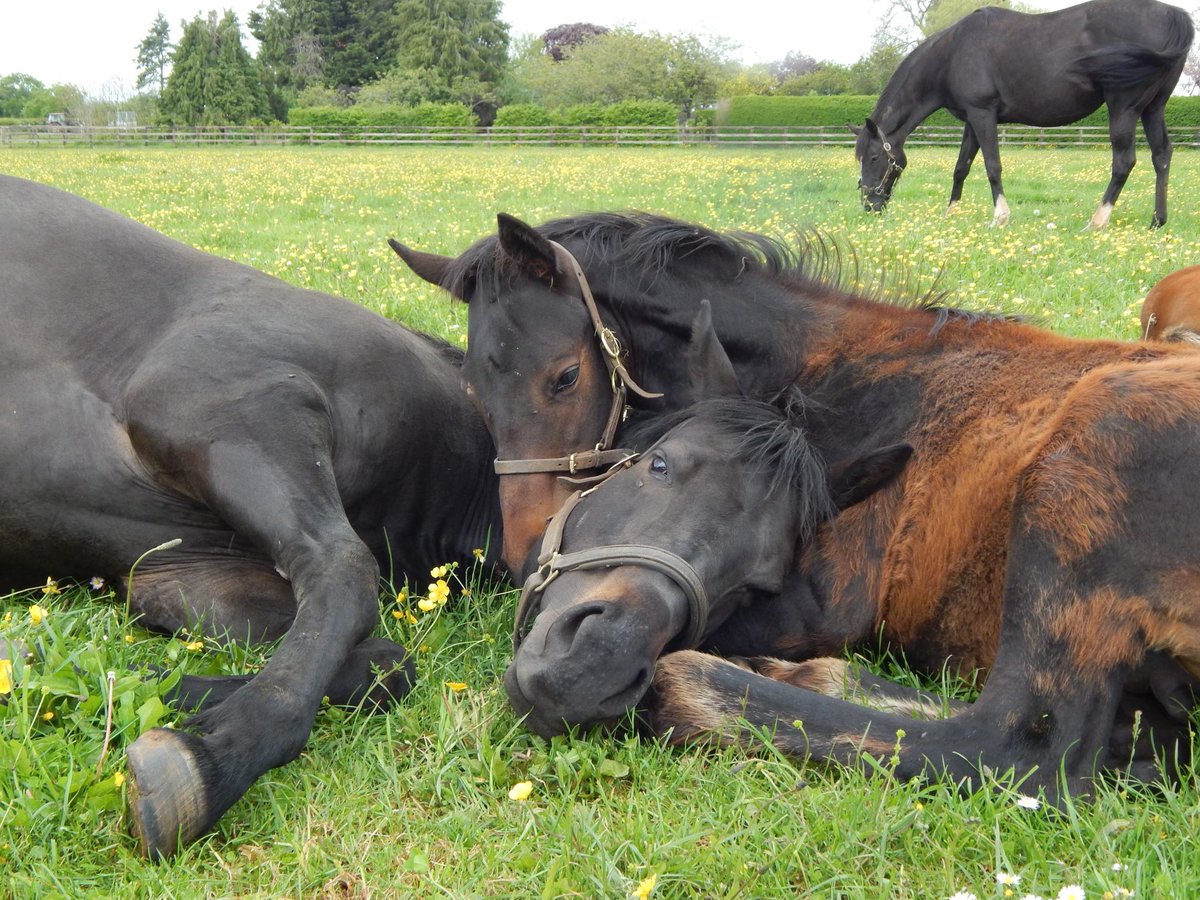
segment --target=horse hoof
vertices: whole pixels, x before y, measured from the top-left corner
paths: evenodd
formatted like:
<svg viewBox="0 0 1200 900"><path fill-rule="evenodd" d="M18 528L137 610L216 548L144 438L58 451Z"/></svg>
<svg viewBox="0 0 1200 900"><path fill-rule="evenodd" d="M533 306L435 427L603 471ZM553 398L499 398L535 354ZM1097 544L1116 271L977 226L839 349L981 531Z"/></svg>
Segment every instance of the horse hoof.
<svg viewBox="0 0 1200 900"><path fill-rule="evenodd" d="M134 833L139 840L143 856L156 861L165 859L204 833L212 824L208 815L199 763L186 735L162 728L149 730L130 746L127 752L130 803Z"/></svg>

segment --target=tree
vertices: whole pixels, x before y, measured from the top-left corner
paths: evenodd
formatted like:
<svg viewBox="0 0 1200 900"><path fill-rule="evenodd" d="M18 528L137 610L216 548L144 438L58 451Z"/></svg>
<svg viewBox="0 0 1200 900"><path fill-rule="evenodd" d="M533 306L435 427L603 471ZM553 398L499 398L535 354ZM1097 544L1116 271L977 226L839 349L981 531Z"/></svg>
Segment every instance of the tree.
<svg viewBox="0 0 1200 900"><path fill-rule="evenodd" d="M397 72L404 73L416 83L424 79L446 95L442 98L428 97L429 101L456 100L472 105L482 100L494 100L499 83L507 68L509 40L508 26L499 19L500 5L496 0L397 0L395 14L400 24L397 35Z"/></svg>
<svg viewBox="0 0 1200 900"><path fill-rule="evenodd" d="M0 78L0 117L21 117L26 104L36 92L45 90L45 85L39 80L29 75L22 73L14 73Z"/></svg>
<svg viewBox="0 0 1200 900"><path fill-rule="evenodd" d="M197 17L184 25L183 34L172 58L172 70L161 97L160 113L166 121L190 124L236 124L271 115L260 67L244 48L236 15L228 10L219 21L213 11L205 18Z"/></svg>
<svg viewBox="0 0 1200 900"><path fill-rule="evenodd" d="M569 52L586 39L608 33L609 28L588 23L575 23L556 26L546 31L540 37L545 51L555 62L561 62Z"/></svg>
<svg viewBox="0 0 1200 900"><path fill-rule="evenodd" d="M948 27L966 15L985 6L993 6L1027 12L1038 11L1023 3L1010 0L890 0L876 35L877 41L881 39L910 48L922 39Z"/></svg>
<svg viewBox="0 0 1200 900"><path fill-rule="evenodd" d="M732 74L727 45L720 41L706 43L691 35L642 34L622 27L585 40L566 51L561 62L556 62L535 42L515 61L509 93L552 108L591 103L611 104L627 100L663 100L679 106L681 119L686 119L696 108L715 101L719 85Z"/></svg>
<svg viewBox="0 0 1200 900"><path fill-rule="evenodd" d="M137 90L153 85L160 94L165 89L172 48L169 35L170 29L167 21L160 11L145 38L138 44L136 61L138 67Z"/></svg>
<svg viewBox="0 0 1200 900"><path fill-rule="evenodd" d="M397 0L271 0L248 16L249 31L261 42L258 57L274 85L293 94L317 83L345 91L351 91L378 78L396 65L396 38L402 23L396 16Z"/></svg>

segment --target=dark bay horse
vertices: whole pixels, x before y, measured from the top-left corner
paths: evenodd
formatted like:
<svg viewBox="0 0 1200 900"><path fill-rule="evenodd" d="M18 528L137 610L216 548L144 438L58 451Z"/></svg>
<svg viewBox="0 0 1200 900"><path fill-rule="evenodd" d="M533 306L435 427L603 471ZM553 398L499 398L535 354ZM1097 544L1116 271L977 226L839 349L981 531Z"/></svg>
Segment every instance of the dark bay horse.
<svg viewBox="0 0 1200 900"><path fill-rule="evenodd" d="M855 154L861 165L859 187L867 210L882 211L907 163L903 145L912 131L934 111L944 108L965 123L959 156L954 170L950 207L958 202L974 157L981 149L994 201L994 225L1006 224L1010 213L1002 185L996 124L1012 122L1045 127L1073 123L1107 104L1113 157L1111 179L1089 227L1104 227L1135 162L1134 134L1139 116L1145 131L1156 176L1155 210L1150 226L1163 226L1167 217L1167 186L1172 149L1164 121L1164 108L1184 65L1193 36L1192 20L1184 10L1152 0L1091 0L1060 11L1032 15L989 6L975 11L921 43L897 68L863 127L856 129Z"/></svg>
<svg viewBox="0 0 1200 900"><path fill-rule="evenodd" d="M261 774L301 753L321 701L383 705L407 691L413 670L402 647L370 635L379 617L380 567L397 580L426 574L430 565L471 558L472 550L501 539L493 447L484 425L460 388L458 352L345 300L297 288L241 265L199 252L107 210L47 186L0 176L0 411L0 581L12 588L55 578L103 576L122 594L131 586L131 611L146 626L169 633L185 628L216 636L284 641L255 677L183 680L184 700L208 699L185 728L145 732L128 750L133 819L145 853L161 858L209 829ZM145 551L176 539L182 543L144 558L129 586L130 569Z"/></svg>
<svg viewBox="0 0 1200 900"><path fill-rule="evenodd" d="M548 737L570 727L618 722L639 704L653 733L672 740L754 741L765 732L784 752L813 760L892 765L900 779L934 772L977 784L981 771L1011 772L1022 780L1022 790L1056 795L1060 772L1073 792L1085 790L1096 769L1119 769L1145 781L1158 778L1157 755L1174 766L1187 759L1191 697L1187 679L1173 678L1163 652L1194 652L1200 639L1200 603L1174 586L1102 612L1110 619L1125 618L1128 631L1116 646L1075 618L1100 612L1079 598L1089 590L1048 570L1023 572L1007 586L999 657L977 703L951 703L822 660L797 664L769 658L727 660L691 650L741 605L781 591L795 554L821 522L886 486L905 465L912 448L903 443L865 454L829 471L807 442L802 425L808 414L796 404L788 411L744 400L709 400L658 420L668 433L639 457L557 513L536 571L525 586L515 634L517 652L504 680L513 706L533 729ZM1156 580L1162 570L1195 571L1200 552L1181 539L1138 572L1096 573L1092 584ZM1167 490L1137 520L1183 515L1194 498ZM1054 557L1059 540L1033 525L1022 550L1032 562ZM1029 503L1043 503L1036 488L1017 496L1017 528L1030 524ZM1054 478L1057 461L1031 464L1028 479ZM1157 452L1162 433L1144 432L1138 453ZM1148 547L1134 540L1120 563L1146 558ZM1188 442L1200 438L1200 406L1191 410ZM1190 637L1162 642L1180 621L1190 623ZM1199 356L1175 374L1192 378L1200 369Z"/></svg>
<svg viewBox="0 0 1200 900"><path fill-rule="evenodd" d="M463 373L484 411L502 461L534 461L522 472L501 476L506 558L518 569L569 490L557 478L562 457L584 466L605 433L619 378L596 336L596 320L605 328L604 347L621 342L620 370L648 396L627 392L628 403L651 414L686 407L696 398L689 372L699 365L690 340L702 298L710 298L713 324L739 381L750 397L771 397L799 387L811 400L805 424L809 440L830 466L897 441L914 445L915 456L899 479L825 525L799 556L780 593L736 611L703 644L728 654L807 660L882 641L900 649L913 667L937 674L947 662L963 674L992 668L1006 627L1000 612L1007 592L1063 587L1041 599L1059 610L1052 643L1085 669L1093 652L1107 660L1115 647L1131 671L1153 663L1163 669L1157 681L1189 681L1198 659L1194 621L1155 635L1162 645L1151 653L1129 636L1142 626L1128 617L1163 590L1190 590L1187 573L1132 567L1128 583L1117 578L1128 554L1146 550L1139 528L1157 549L1191 538L1177 517L1140 521L1166 491L1191 496L1196 482L1175 483L1173 440L1188 440L1192 403L1200 404L1190 370L1199 359L1183 346L1070 339L1004 317L973 315L918 302L888 304L849 292L805 269L788 249L757 235L721 235L693 225L646 214L598 214L531 227L501 215L498 235L479 242L456 259L396 247L414 270L469 303L469 346ZM1031 559L1031 535L1051 542L1051 557ZM581 299L587 286L597 314Z"/></svg>

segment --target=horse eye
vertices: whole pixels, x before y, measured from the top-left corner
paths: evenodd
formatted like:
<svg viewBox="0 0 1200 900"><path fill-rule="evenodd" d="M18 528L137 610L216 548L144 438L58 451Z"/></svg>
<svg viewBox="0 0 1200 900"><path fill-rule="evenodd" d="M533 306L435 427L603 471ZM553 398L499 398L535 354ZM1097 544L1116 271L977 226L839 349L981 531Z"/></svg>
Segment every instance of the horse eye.
<svg viewBox="0 0 1200 900"><path fill-rule="evenodd" d="M562 372L557 381L554 388L555 392L563 392L571 388L577 383L579 375L579 365L574 365Z"/></svg>
<svg viewBox="0 0 1200 900"><path fill-rule="evenodd" d="M650 471L656 478L664 479L669 476L669 470L665 458L660 455L656 455L652 457L649 466Z"/></svg>

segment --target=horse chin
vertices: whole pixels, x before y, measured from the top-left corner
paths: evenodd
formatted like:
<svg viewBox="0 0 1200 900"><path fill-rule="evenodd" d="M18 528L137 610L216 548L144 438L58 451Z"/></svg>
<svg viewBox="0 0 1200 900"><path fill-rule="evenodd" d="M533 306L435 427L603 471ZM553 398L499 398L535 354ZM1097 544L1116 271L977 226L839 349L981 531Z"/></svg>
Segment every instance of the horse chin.
<svg viewBox="0 0 1200 900"><path fill-rule="evenodd" d="M625 690L596 704L588 704L584 697L581 704L562 704L543 698L535 700L527 696L523 687L519 667L515 661L505 672L503 681L512 709L530 731L546 739L564 734L573 729L588 730L595 728L609 729L617 727L641 701L649 688L652 672L648 672L638 678Z"/></svg>

